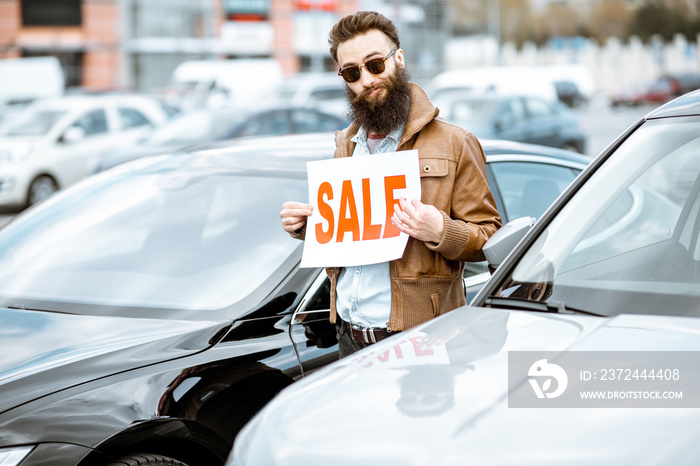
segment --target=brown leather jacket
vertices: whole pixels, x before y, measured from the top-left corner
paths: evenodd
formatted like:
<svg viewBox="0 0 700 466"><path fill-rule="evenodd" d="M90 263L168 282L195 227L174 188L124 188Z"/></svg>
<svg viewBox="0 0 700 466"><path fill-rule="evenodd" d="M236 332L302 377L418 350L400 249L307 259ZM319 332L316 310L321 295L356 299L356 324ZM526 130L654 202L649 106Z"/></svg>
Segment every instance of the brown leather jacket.
<svg viewBox="0 0 700 466"><path fill-rule="evenodd" d="M444 235L440 243L431 243L409 238L403 257L390 263L391 293L391 309L388 327L393 331L405 330L465 304L466 300L462 278L464 261L479 261L484 259L481 247L501 225L501 219L488 184L484 151L474 135L437 117L439 112L430 101L421 87L411 83L411 102L403 136L397 150L418 150L421 175L421 202L432 205L442 212L444 219ZM336 133L336 151L334 157L350 157L356 144L351 140L360 128L354 121L349 127ZM340 267L326 268L331 281L331 321L336 322L336 285Z"/></svg>

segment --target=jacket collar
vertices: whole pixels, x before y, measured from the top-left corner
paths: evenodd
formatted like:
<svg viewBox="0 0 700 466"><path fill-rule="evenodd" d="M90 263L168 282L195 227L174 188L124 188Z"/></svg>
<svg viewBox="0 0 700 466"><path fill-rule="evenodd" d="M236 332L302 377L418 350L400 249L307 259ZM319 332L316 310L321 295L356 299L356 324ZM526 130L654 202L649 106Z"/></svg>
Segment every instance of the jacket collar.
<svg viewBox="0 0 700 466"><path fill-rule="evenodd" d="M399 143L399 147L409 140L425 126L438 116L439 110L430 101L424 90L418 85L414 83L409 83L410 93L410 105L403 135ZM342 144L349 144L351 149L353 144L351 140L357 133L360 129L360 125L357 121L353 121L348 128L336 132L335 137L336 146L340 148ZM349 149L348 156L353 152Z"/></svg>

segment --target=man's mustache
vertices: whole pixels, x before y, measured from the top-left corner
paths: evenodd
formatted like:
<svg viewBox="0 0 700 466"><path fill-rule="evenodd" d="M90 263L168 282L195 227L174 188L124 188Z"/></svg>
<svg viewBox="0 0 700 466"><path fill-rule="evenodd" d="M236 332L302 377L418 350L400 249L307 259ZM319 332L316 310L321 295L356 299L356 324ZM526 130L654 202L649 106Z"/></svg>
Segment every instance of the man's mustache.
<svg viewBox="0 0 700 466"><path fill-rule="evenodd" d="M355 93L355 96L353 100L357 101L360 100L367 100L367 99L372 91L377 90L384 89L387 87L386 86L382 84L378 84L378 85L373 86L364 90L360 93Z"/></svg>

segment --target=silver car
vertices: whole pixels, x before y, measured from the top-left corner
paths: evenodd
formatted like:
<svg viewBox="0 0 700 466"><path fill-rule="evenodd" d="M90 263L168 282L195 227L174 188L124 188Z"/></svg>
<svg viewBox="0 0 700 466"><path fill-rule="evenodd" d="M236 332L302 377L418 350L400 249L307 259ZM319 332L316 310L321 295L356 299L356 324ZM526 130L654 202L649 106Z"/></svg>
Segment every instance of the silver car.
<svg viewBox="0 0 700 466"><path fill-rule="evenodd" d="M534 226L530 219L518 220L498 231L484 249L496 272L469 305L381 342L325 368L283 391L246 426L236 439L228 465L502 465L688 465L700 462L700 388L700 111L700 91L686 95L650 113L619 138L585 170Z"/></svg>

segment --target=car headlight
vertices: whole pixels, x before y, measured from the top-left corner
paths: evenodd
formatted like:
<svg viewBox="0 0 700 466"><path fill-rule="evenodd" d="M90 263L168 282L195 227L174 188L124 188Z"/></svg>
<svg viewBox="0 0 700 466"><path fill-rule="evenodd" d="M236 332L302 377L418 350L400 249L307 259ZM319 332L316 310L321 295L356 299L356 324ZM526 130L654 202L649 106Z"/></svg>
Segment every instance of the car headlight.
<svg viewBox="0 0 700 466"><path fill-rule="evenodd" d="M28 157L32 150L31 144L25 144L23 145L18 145L11 148L0 149L0 163L14 163L22 161Z"/></svg>
<svg viewBox="0 0 700 466"><path fill-rule="evenodd" d="M20 464L24 459L30 453L34 447L32 446L20 446L22 447L0 448L0 466L16 466Z"/></svg>

